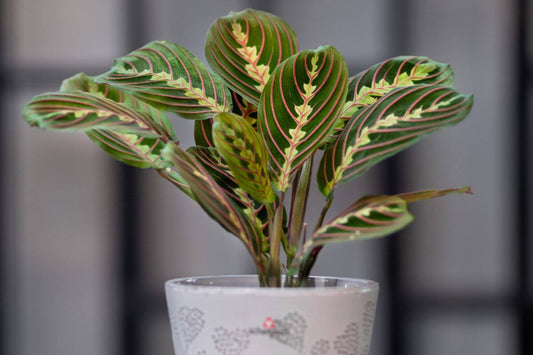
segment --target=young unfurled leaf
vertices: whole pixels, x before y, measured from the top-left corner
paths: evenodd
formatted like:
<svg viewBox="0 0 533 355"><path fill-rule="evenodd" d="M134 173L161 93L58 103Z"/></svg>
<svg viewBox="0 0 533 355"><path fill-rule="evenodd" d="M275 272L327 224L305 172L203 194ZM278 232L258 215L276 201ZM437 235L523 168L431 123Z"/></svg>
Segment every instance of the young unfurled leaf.
<svg viewBox="0 0 533 355"><path fill-rule="evenodd" d="M221 113L214 116L213 136L216 148L229 167L238 184L253 198L258 201L264 203L272 203L276 197L271 185L267 169L268 156L263 142L260 136L246 120L236 115L229 113Z"/></svg>
<svg viewBox="0 0 533 355"><path fill-rule="evenodd" d="M230 197L259 230L264 230L268 222L268 216L264 204L255 200L245 191L239 186L229 167L223 160L215 148L197 147L189 147L187 152L195 157L197 161L201 164L220 187L225 191L226 195Z"/></svg>
<svg viewBox="0 0 533 355"><path fill-rule="evenodd" d="M355 113L365 107L374 103L380 98L396 88L420 84L431 85L451 86L454 82L454 77L452 69L448 64L440 63L426 57L401 56L399 57L391 58L375 65L359 73L350 79L348 90L347 99L341 112L340 117L341 124L336 126L337 133L342 130L346 121L350 119Z"/></svg>
<svg viewBox="0 0 533 355"><path fill-rule="evenodd" d="M213 118L203 120L196 120L194 126L194 140L196 145L202 147L214 147L214 143L212 134ZM254 125L257 120L257 108L252 104L243 99L242 97L234 92L231 91L233 108L232 112L246 119L250 124Z"/></svg>
<svg viewBox="0 0 533 355"><path fill-rule="evenodd" d="M448 87L425 85L418 85L398 89L388 94L375 103L360 111L349 120L343 133L331 144L327 148L321 161L317 177L319 188L326 197L330 197L333 190L339 182L348 180L360 175L380 161L410 146L426 135L445 127L455 125L464 119L472 107L472 95L463 95L453 89Z"/></svg>
<svg viewBox="0 0 533 355"><path fill-rule="evenodd" d="M317 49L303 51L289 58L276 68L262 95L258 115L258 128L265 142L271 159L270 166L273 172L274 186L280 191L285 191L289 186L293 174L303 163L320 146L331 130L345 101L348 78L348 71L343 57L336 49L330 46L325 46Z"/></svg>
<svg viewBox="0 0 533 355"><path fill-rule="evenodd" d="M218 75L209 72L204 64L182 46L164 41L154 41L131 53L116 60L110 71L97 77L96 80L133 93L137 97L157 108L174 112L185 118L196 119L208 119L218 112L231 111L231 98L229 92Z"/></svg>
<svg viewBox="0 0 533 355"><path fill-rule="evenodd" d="M190 187L197 201L207 214L209 215L228 231L236 236L244 243L258 265L258 267L261 263L262 241L262 234L247 216L238 208L233 203L226 195L224 191L213 179L203 166L190 154L183 150L176 144L171 143L166 146L163 152L163 157L170 162Z"/></svg>
<svg viewBox="0 0 533 355"><path fill-rule="evenodd" d="M233 12L226 16L218 18L211 26L208 31L205 47L206 58L211 68L221 76L231 88L251 103L257 105L262 91L268 81L273 70L284 60L297 52L297 39L292 29L283 20L269 13L249 9L239 12Z"/></svg>

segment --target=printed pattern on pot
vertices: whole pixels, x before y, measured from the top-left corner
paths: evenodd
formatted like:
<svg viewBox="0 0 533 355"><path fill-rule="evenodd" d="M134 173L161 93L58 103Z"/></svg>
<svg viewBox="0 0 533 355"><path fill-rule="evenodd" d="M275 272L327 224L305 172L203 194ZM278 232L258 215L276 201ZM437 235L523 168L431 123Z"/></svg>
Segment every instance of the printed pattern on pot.
<svg viewBox="0 0 533 355"><path fill-rule="evenodd" d="M330 344L328 340L324 339L320 339L314 343L311 349L310 354L311 355L328 355L329 353L330 348Z"/></svg>
<svg viewBox="0 0 533 355"><path fill-rule="evenodd" d="M352 322L346 325L343 331L332 339L319 339L315 341L308 341L310 347L304 345L305 334L308 327L307 322L303 316L297 312L291 312L280 318L266 317L259 323L257 327L228 329L222 326L215 327L211 336L215 351L221 355L245 355L255 337L266 337L286 346L296 354L313 355L369 355L373 318L376 304L369 300L364 309L361 322ZM179 308L177 312L171 312L171 320L173 329L177 331L179 339L184 343L185 352L189 353L190 346L206 326L204 312L197 308L184 307ZM207 355L206 350L196 351L194 355Z"/></svg>
<svg viewBox="0 0 533 355"><path fill-rule="evenodd" d="M247 349L250 341L249 334L246 330L240 329L229 330L223 327L216 328L212 337L214 342L215 348L220 354L225 355L241 355L243 351Z"/></svg>
<svg viewBox="0 0 533 355"><path fill-rule="evenodd" d="M223 355L241 355L243 351L247 349L251 339L255 336L266 336L293 349L299 353L303 350L304 340L304 336L307 324L304 318L299 314L295 312L291 312L281 319L277 319L270 317L266 317L260 326L246 329L236 329L230 330L223 327L216 328L213 337L216 350Z"/></svg>
<svg viewBox="0 0 533 355"><path fill-rule="evenodd" d="M360 353L364 355L369 353L370 349L372 333L373 322L376 308L376 303L372 301L368 301L365 306L365 309L363 313L362 330L363 343L363 347Z"/></svg>
<svg viewBox="0 0 533 355"><path fill-rule="evenodd" d="M179 338L186 351L204 328L205 325L204 312L197 308L191 308L184 306L179 308L177 312L171 312L171 321L175 330L177 330Z"/></svg>
<svg viewBox="0 0 533 355"><path fill-rule="evenodd" d="M307 324L304 318L299 314L295 312L287 314L283 319L273 319L273 325L269 332L267 333L269 337L300 352L303 348L304 342L304 336Z"/></svg>
<svg viewBox="0 0 533 355"><path fill-rule="evenodd" d="M344 332L336 337L334 343L334 347L336 354L343 355L357 355L361 354L359 350L361 342L360 336L360 332L358 324L354 322L348 324Z"/></svg>

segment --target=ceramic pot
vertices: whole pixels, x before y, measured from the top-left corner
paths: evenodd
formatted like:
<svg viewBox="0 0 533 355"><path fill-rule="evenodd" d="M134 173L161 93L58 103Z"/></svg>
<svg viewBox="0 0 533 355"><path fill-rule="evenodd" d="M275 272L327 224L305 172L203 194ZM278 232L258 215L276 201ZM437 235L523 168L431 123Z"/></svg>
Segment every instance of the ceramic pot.
<svg viewBox="0 0 533 355"><path fill-rule="evenodd" d="M339 278L312 277L308 286L301 288L259 288L256 275L187 278L170 280L165 284L175 355L291 355L295 354L316 355L334 355L338 354L365 355L369 353L374 316L378 293L378 283L366 280Z"/></svg>

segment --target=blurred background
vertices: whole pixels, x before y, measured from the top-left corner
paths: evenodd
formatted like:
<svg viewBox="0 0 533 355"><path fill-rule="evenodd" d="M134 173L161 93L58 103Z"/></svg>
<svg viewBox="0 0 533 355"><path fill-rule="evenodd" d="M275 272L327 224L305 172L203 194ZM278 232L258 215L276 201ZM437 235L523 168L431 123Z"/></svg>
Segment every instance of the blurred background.
<svg viewBox="0 0 533 355"><path fill-rule="evenodd" d="M270 11L286 20L299 35L301 49L332 43L345 55L352 75L385 58L406 54L424 55L453 65L459 91L475 94L475 107L467 120L456 127L437 133L339 190L333 214L366 193L395 193L414 190L472 185L475 196L451 196L413 206L415 222L392 238L326 247L317 264L314 274L368 278L381 282L381 293L371 355L533 355L533 246L531 228L532 135L533 61L533 5L526 0L309 0L305 1L257 0L193 1L173 0L2 0L0 22L0 164L1 220L0 243L0 353L8 355L123 355L173 354L163 289L165 279L196 275L255 273L245 249L178 191L151 171L135 171L113 161L82 134L46 132L28 127L20 115L24 103L38 93L57 90L62 80L80 71L93 75L107 71L115 58L158 38L182 44L203 60L203 43L206 31L216 17L249 7ZM175 130L184 147L192 145L192 122L174 117ZM323 199L315 194L308 216L317 215Z"/></svg>

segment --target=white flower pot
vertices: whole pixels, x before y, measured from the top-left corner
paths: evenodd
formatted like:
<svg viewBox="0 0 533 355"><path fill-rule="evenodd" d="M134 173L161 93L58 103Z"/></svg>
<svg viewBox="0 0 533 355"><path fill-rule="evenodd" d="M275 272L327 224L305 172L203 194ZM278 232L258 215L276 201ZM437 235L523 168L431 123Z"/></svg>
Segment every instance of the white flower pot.
<svg viewBox="0 0 533 355"><path fill-rule="evenodd" d="M291 355L295 354L314 355L365 355L369 353L374 316L378 293L378 284L372 281L355 279L311 277L312 286L301 288L259 288L256 275L186 278L167 281L165 285L175 351L175 355Z"/></svg>

